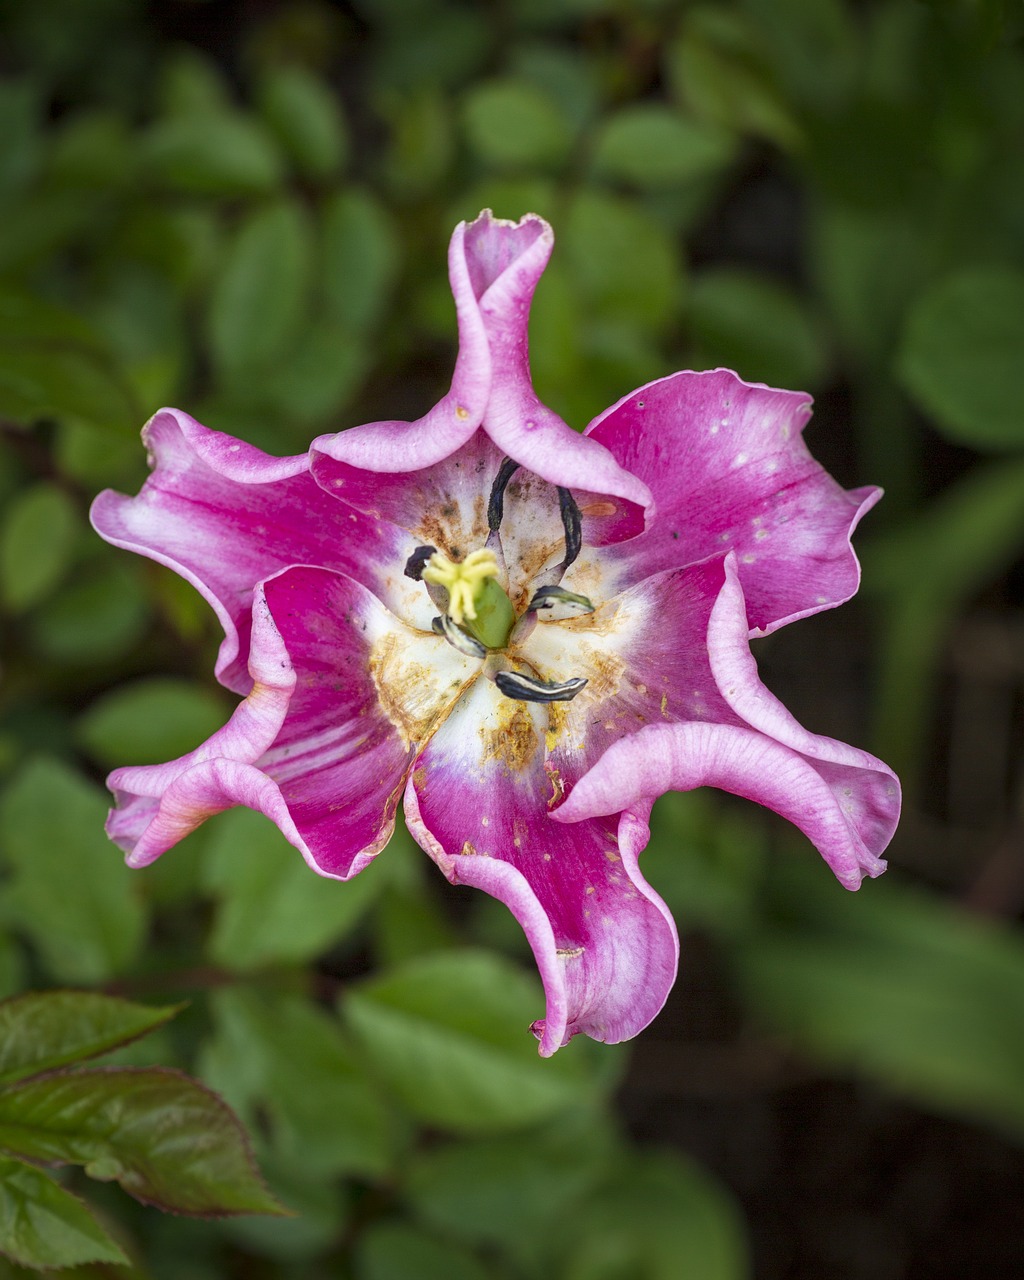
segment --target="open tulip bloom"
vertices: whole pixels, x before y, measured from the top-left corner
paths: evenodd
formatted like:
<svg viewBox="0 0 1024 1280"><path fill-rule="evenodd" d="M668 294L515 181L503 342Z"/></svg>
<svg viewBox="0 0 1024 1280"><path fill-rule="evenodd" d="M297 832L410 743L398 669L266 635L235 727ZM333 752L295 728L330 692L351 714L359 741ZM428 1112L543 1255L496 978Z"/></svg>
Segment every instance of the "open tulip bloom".
<svg viewBox="0 0 1024 1280"><path fill-rule="evenodd" d="M215 674L242 699L227 724L189 754L164 765L118 768L108 782L117 800L107 828L134 867L147 865L214 813L241 804L267 815L319 874L345 881L365 868L387 845L400 801L411 833L452 883L479 887L506 904L526 931L546 990L546 1016L532 1027L546 1056L580 1032L613 1043L637 1034L661 1009L675 976L679 944L672 916L638 870L653 802L662 792L708 785L747 797L790 819L815 845L847 889L878 873L899 812L896 777L872 755L804 729L760 682L748 640L849 599L860 579L849 536L880 490L843 491L809 455L800 435L811 413L807 395L748 384L728 370L675 373L628 394L577 434L534 395L526 340L531 298L554 244L550 226L533 214L516 224L484 214L452 236L448 267L458 315L459 351L450 391L418 422L380 421L316 439L307 455L277 459L167 408L144 428L154 471L137 498L101 493L91 516L103 538L174 568L211 603L225 629Z"/></svg>

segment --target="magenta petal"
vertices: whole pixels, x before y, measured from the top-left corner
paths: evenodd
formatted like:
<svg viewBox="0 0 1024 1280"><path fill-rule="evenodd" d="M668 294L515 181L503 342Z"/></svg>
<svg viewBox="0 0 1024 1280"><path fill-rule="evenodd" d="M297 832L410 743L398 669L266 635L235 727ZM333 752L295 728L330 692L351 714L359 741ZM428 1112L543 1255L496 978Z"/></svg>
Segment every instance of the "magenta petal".
<svg viewBox="0 0 1024 1280"><path fill-rule="evenodd" d="M857 889L864 875L876 876L886 868L880 856L891 838L899 813L899 784L889 768L868 753L805 730L761 683L748 644L742 589L734 556L724 564L724 579L707 621L707 653L717 697L700 696L708 720L647 726L614 742L574 787L565 803L550 816L567 824L615 813L653 799L667 790L689 790L706 784L750 798L788 818L812 840L845 887ZM713 581L715 564L694 567L683 579L699 575ZM693 684L700 678L695 666Z"/></svg>
<svg viewBox="0 0 1024 1280"><path fill-rule="evenodd" d="M730 549L737 552L752 631L763 635L786 623L841 603L857 592L859 567L849 539L860 518L881 497L878 488L844 491L809 454L801 436L812 408L807 395L745 383L730 371L721 369L702 373L681 372L642 387L614 405L587 427L587 437L605 443L618 462L649 485L657 505L657 521L642 536L607 553L619 566L619 589L664 568L691 563Z"/></svg>
<svg viewBox="0 0 1024 1280"><path fill-rule="evenodd" d="M417 632L394 617L378 600L351 579L317 568L294 568L265 583L266 601L298 677L285 721L260 766L277 782L314 867L322 873L346 879L367 864L390 837L408 766L464 684L474 676L480 662L462 655L434 634Z"/></svg>
<svg viewBox="0 0 1024 1280"><path fill-rule="evenodd" d="M257 589L250 667L255 683L226 726L191 754L166 765L118 769L108 780L119 804L107 828L136 867L151 861L214 813L240 803L266 814L319 873L346 880L367 865L390 837L406 771L420 743L414 731L428 732L431 719L467 678L467 660L433 635L421 636L393 617L367 590L351 579L324 569L293 567ZM374 675L386 669L388 681L409 690L404 702L396 695L384 706Z"/></svg>
<svg viewBox="0 0 1024 1280"><path fill-rule="evenodd" d="M644 805L618 822L596 820L558 829L548 819L557 783L545 768L542 712L508 701L489 681L478 680L416 761L406 792L406 816L411 832L453 883L473 884L503 901L521 923L534 952L546 993L547 1016L538 1026L541 1053L548 1056L578 1032L613 1043L633 1036L659 1012L674 980L679 947L674 925L665 905L640 875L636 860L647 839Z"/></svg>
<svg viewBox="0 0 1024 1280"><path fill-rule="evenodd" d="M292 563L318 563L353 573L385 593L377 566L403 562L408 550L398 544L398 531L341 509L311 478L307 456L275 459L249 445L203 427L186 413L164 408L151 419L142 432L155 470L134 499L106 490L96 498L90 515L95 528L107 541L167 565L193 584L213 607L225 630L215 672L224 685L243 694L251 685L246 672L254 586L258 582Z"/></svg>

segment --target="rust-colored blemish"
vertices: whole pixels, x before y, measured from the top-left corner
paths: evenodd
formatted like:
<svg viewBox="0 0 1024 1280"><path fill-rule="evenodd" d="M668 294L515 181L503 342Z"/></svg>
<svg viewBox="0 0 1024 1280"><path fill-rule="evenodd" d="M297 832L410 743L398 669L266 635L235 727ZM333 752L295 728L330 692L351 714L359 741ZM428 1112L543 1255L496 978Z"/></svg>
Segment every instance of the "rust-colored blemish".
<svg viewBox="0 0 1024 1280"><path fill-rule="evenodd" d="M610 635L618 629L620 607L617 602L606 602L598 607L593 614L586 614L560 621L557 625L562 628L577 632L603 636ZM573 590L581 590L574 582ZM589 594L584 590L582 594Z"/></svg>
<svg viewBox="0 0 1024 1280"><path fill-rule="evenodd" d="M539 740L530 714L523 703L503 698L500 702L500 719L496 727L482 726L480 730L483 743L482 761L496 760L510 772L517 773L522 771L532 760L539 746Z"/></svg>
<svg viewBox="0 0 1024 1280"><path fill-rule="evenodd" d="M570 715L570 703L564 702L555 702L547 705L548 724L545 733L545 743L548 753L553 752L564 732Z"/></svg>
<svg viewBox="0 0 1024 1280"><path fill-rule="evenodd" d="M552 787L552 794L547 801L547 806L550 808L560 802L564 795L565 790L560 771L557 767L546 761L544 767Z"/></svg>
<svg viewBox="0 0 1024 1280"><path fill-rule="evenodd" d="M408 650L393 631L382 636L371 648L368 665L377 695L377 704L387 719L396 728L406 748L422 745L445 720L462 692L462 686L457 685L442 689L438 688L438 677L428 666L407 658Z"/></svg>
<svg viewBox="0 0 1024 1280"><path fill-rule="evenodd" d="M566 959L576 958L584 954L585 948L582 946L568 947L556 948L556 955Z"/></svg>
<svg viewBox="0 0 1024 1280"><path fill-rule="evenodd" d="M476 848L471 841L466 840L463 845L460 851L461 856L475 856L477 852Z"/></svg>
<svg viewBox="0 0 1024 1280"><path fill-rule="evenodd" d="M435 494L430 502L424 503L424 513L415 529L416 536L425 544L433 545L455 561L461 560L466 553L483 545L488 535L485 498L481 493L475 497L471 513L467 513L465 508L453 494L445 492L439 503Z"/></svg>
<svg viewBox="0 0 1024 1280"><path fill-rule="evenodd" d="M581 696L585 696L587 704L603 702L617 693L620 687L626 663L617 654L581 644L579 657L580 673L587 677L588 683Z"/></svg>
<svg viewBox="0 0 1024 1280"><path fill-rule="evenodd" d="M616 514L617 510L616 505L612 502L604 500L597 500L579 506L581 515L595 517L610 516Z"/></svg>

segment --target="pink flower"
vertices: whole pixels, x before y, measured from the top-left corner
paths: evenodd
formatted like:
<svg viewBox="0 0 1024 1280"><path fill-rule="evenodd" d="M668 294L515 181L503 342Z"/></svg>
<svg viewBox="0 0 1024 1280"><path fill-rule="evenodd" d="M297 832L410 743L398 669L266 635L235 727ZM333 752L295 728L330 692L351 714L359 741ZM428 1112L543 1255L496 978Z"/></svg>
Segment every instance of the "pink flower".
<svg viewBox="0 0 1024 1280"><path fill-rule="evenodd" d="M448 257L461 343L450 392L419 422L378 422L316 440L308 456L274 459L170 409L157 413L144 430L155 471L137 498L102 493L92 509L95 528L109 541L169 565L192 582L216 610L225 630L216 671L221 682L244 697L227 724L189 755L161 766L119 768L109 779L117 800L107 828L134 866L147 865L211 814L241 803L267 814L321 875L348 880L387 845L400 799L412 834L453 883L475 885L505 902L526 930L546 989L546 1018L533 1027L546 1056L579 1032L613 1043L634 1035L659 1012L674 979L679 944L671 915L638 871L653 800L666 790L711 785L748 797L786 816L812 840L846 888L878 873L898 815L898 785L889 768L866 753L804 730L760 682L747 639L849 599L859 582L849 534L880 491L844 491L809 457L800 434L811 412L807 396L744 383L733 372L679 373L632 392L578 435L535 398L527 361L527 325L532 294L553 247L551 228L532 214L515 224L484 215L454 232Z"/></svg>

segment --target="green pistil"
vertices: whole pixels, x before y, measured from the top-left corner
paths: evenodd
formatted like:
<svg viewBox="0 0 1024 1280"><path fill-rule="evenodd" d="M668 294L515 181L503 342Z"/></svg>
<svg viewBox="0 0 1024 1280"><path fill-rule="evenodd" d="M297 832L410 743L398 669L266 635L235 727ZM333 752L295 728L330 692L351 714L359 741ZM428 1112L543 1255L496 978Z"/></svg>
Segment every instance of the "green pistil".
<svg viewBox="0 0 1024 1280"><path fill-rule="evenodd" d="M452 562L439 551L433 554L422 570L422 579L446 588L449 597L447 611L451 620L490 649L500 649L505 646L516 619L510 600L496 580L499 571L494 553L486 548L471 552L462 562Z"/></svg>

